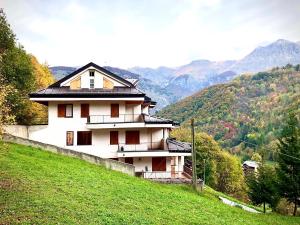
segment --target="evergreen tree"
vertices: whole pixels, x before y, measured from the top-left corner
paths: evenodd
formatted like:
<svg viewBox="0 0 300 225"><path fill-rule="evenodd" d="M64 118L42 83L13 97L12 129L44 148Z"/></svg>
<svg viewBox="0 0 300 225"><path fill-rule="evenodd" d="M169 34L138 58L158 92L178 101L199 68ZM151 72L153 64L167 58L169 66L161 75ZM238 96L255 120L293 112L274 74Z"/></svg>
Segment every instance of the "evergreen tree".
<svg viewBox="0 0 300 225"><path fill-rule="evenodd" d="M257 173L255 172L250 173L247 177L247 184L249 189L248 191L248 195L251 200L255 205L259 205L263 204L264 210L264 214L266 211L266 204L270 204L270 206L274 209L276 206L280 198L279 197L277 187L277 183L276 172L274 168L268 165L261 165L258 169Z"/></svg>
<svg viewBox="0 0 300 225"><path fill-rule="evenodd" d="M279 166L277 171L279 179L279 186L280 194L284 197L290 202L294 204L294 210L293 215L296 215L297 211L297 207L299 202L300 196L300 121L296 114L297 110L289 113L289 117L287 122L285 126L282 131L278 146L279 151L278 158L278 162Z"/></svg>

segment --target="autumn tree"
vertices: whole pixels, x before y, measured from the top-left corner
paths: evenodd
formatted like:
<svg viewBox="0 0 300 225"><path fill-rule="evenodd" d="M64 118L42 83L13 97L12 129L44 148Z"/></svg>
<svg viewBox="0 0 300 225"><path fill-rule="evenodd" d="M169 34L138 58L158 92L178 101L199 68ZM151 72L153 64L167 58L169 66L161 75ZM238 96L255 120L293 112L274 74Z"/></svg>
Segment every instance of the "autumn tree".
<svg viewBox="0 0 300 225"><path fill-rule="evenodd" d="M47 66L39 64L35 57L28 55L22 46L17 42L14 34L10 26L7 21L6 16L2 9L0 9L0 73L2 77L2 88L9 87L15 90L4 96L5 98L5 102L11 107L16 123L29 125L36 122L37 118L41 118L45 119L47 114L44 107L31 102L28 97L29 93L45 87L52 83L54 79Z"/></svg>
<svg viewBox="0 0 300 225"><path fill-rule="evenodd" d="M209 135L205 133L201 132L196 132L195 137L196 161L197 175L200 179L204 177L204 166L205 168L205 180L206 184L218 190L235 196L236 197L243 198L245 195L245 183L243 177L242 169L240 161L235 157L220 148L219 144ZM191 133L190 129L181 127L181 128L176 129L170 134L179 140L187 142L191 142Z"/></svg>
<svg viewBox="0 0 300 225"><path fill-rule="evenodd" d="M217 155L217 165L216 170L217 180L216 189L219 191L227 193L238 198L243 198L243 200L246 196L246 191L245 193L246 188L242 169L240 160L236 157L225 151L220 151Z"/></svg>
<svg viewBox="0 0 300 225"><path fill-rule="evenodd" d="M13 87L10 85L6 85L6 84L2 75L0 73L0 137L3 133L3 128L5 125L13 123L15 118L12 112L12 108L10 104L9 104L7 100L7 96L11 94L15 91Z"/></svg>
<svg viewBox="0 0 300 225"><path fill-rule="evenodd" d="M55 81L53 76L48 67L48 65L39 63L35 56L31 55L30 54L31 61L32 67L33 65L33 70L35 81L35 89L37 90L42 89L47 87ZM31 112L35 112L36 115L34 119L33 117L32 123L46 123L47 121L47 107L41 104L33 102L30 103Z"/></svg>

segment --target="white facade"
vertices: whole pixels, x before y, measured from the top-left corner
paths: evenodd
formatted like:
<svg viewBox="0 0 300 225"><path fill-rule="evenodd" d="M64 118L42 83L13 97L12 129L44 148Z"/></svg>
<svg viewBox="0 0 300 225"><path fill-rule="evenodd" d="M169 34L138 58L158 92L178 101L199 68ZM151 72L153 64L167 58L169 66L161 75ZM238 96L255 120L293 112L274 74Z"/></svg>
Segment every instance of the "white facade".
<svg viewBox="0 0 300 225"><path fill-rule="evenodd" d="M174 177L175 173L183 171L184 157L191 154L188 152L179 152L169 151L166 141L169 136L169 132L173 128L173 124L168 122L148 123L144 120L144 115L149 113L149 104L145 104L144 97L136 96L112 96L114 97L104 96L101 91L104 87L104 79L109 80L113 84L113 88L121 87L126 88L127 83L123 79L118 80L118 76L113 76L102 71L96 66L92 65L60 83L56 89L65 88L69 88L70 84L73 80L80 79L80 88L76 91L84 93L84 89L90 89L90 76L89 71L94 71L93 80L94 88L100 90L95 97L79 97L61 96L40 95L31 96L31 100L40 102L47 103L48 107L48 126L34 130L29 133L29 139L51 144L94 155L105 158L112 158L123 162L132 163L135 167L136 172L145 172L143 177L150 178L167 178ZM59 104L71 104L73 109L72 117L68 118L64 117L59 117ZM91 131L91 144L87 145L80 145L78 137L80 131ZM82 104L87 104L89 109L88 118L82 118ZM117 143L111 144L111 131L118 131L117 139ZM73 145L67 145L67 132L73 132ZM117 116L112 116L112 105L118 104ZM131 140L129 135L130 131L136 132L135 139ZM164 165L157 165L158 156ZM160 169L158 171L153 171L153 166ZM137 133L139 140L136 140Z"/></svg>

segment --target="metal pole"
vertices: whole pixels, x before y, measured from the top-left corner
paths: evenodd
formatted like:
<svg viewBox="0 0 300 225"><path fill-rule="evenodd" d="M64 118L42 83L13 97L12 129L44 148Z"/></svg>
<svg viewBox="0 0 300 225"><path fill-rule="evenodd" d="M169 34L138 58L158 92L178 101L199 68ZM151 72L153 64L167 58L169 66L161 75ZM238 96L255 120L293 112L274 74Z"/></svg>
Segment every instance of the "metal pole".
<svg viewBox="0 0 300 225"><path fill-rule="evenodd" d="M192 175L193 185L195 189L196 187L197 181L196 164L196 158L195 141L194 124L194 119L191 119L191 123L192 135Z"/></svg>

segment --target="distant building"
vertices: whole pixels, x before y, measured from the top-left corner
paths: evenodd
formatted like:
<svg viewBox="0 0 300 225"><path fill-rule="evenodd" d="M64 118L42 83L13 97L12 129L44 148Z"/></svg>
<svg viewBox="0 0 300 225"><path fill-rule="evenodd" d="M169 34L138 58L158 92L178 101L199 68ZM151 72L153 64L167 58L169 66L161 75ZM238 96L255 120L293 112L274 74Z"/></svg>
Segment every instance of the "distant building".
<svg viewBox="0 0 300 225"><path fill-rule="evenodd" d="M248 160L249 161L245 161L243 164L243 170L245 174L249 173L250 172L257 172L257 167L258 169L259 165L256 161L252 161Z"/></svg>
<svg viewBox="0 0 300 225"><path fill-rule="evenodd" d="M179 142L169 137L169 133L176 125L172 120L155 117L149 114L149 109L154 107L156 103L144 93L136 88L137 80L133 79L125 79L93 63L89 63L81 68L44 89L30 94L30 99L48 107L48 125L42 128L38 127L30 133L30 139L46 143L105 158L109 158L134 165L136 173L146 178L179 178L183 177L184 158L191 155L191 147L190 143Z"/></svg>

